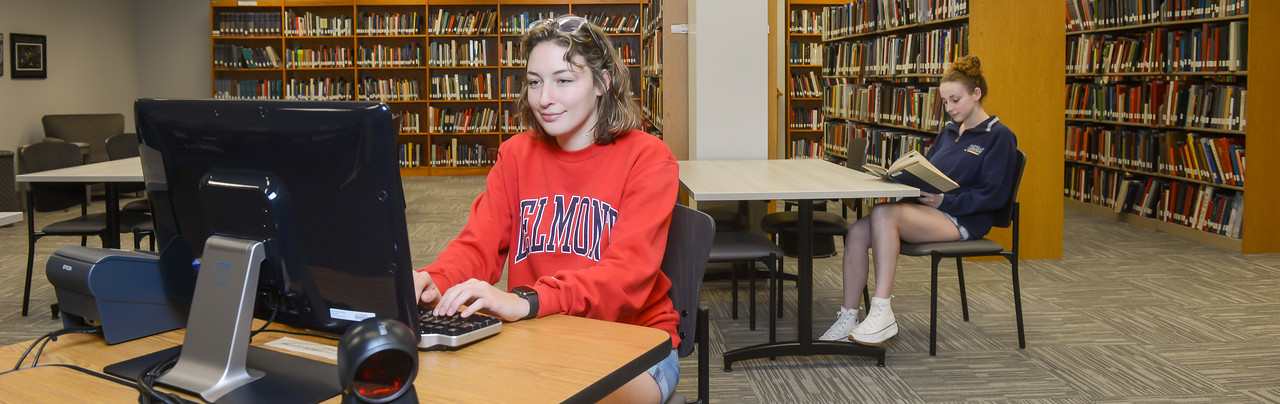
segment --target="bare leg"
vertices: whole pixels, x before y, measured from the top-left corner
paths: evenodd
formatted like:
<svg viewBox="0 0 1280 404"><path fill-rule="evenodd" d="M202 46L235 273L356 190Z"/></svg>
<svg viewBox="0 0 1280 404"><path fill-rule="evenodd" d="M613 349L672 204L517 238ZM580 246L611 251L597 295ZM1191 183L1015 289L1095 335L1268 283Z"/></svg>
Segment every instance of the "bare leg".
<svg viewBox="0 0 1280 404"><path fill-rule="evenodd" d="M901 241L916 243L923 242L959 240L960 234L954 224L939 210L921 205L905 203L876 204L871 213L851 226L847 237L844 265L844 303L846 308L857 307L861 291L865 287L869 271L866 250L871 249L876 269L876 286L873 296L887 299L891 295Z"/></svg>
<svg viewBox="0 0 1280 404"><path fill-rule="evenodd" d="M842 306L847 309L856 309L860 307L861 292L866 287L869 271L869 261L868 252L870 248L871 226L870 215L856 221L850 228L845 238L846 243L843 262L843 299Z"/></svg>
<svg viewBox="0 0 1280 404"><path fill-rule="evenodd" d="M659 403L661 399L661 391L653 376L646 372L642 372L626 384L601 400L599 403Z"/></svg>

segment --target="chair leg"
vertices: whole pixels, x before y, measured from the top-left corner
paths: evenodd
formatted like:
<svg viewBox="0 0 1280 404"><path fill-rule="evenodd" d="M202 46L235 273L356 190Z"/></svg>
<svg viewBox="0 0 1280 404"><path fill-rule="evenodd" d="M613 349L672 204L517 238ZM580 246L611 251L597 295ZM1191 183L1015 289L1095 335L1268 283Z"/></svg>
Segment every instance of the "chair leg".
<svg viewBox="0 0 1280 404"><path fill-rule="evenodd" d="M1020 295L1020 290L1018 266L1018 261L1016 256L1009 257L1012 267L1012 283L1015 306L1016 322L1020 349L1025 349L1026 345L1024 332L1024 328L1022 312L1022 307Z"/></svg>
<svg viewBox="0 0 1280 404"><path fill-rule="evenodd" d="M777 259L777 270L779 273L778 289L776 291L777 297L776 318L783 318L784 312L784 289L782 284L781 273L784 269L784 256L779 256Z"/></svg>
<svg viewBox="0 0 1280 404"><path fill-rule="evenodd" d="M23 301L22 303L21 314L24 317L28 315L28 311L29 305L34 263L34 249L35 239L31 237L29 244L28 256L25 281Z"/></svg>
<svg viewBox="0 0 1280 404"><path fill-rule="evenodd" d="M756 276L757 272L754 261L747 263L749 286L749 294L748 298L749 308L749 330L755 331L756 327Z"/></svg>
<svg viewBox="0 0 1280 404"><path fill-rule="evenodd" d="M709 309L700 307L698 310L698 318L696 324L696 333L698 357L697 360L698 385L697 386L698 393L697 403L702 404L708 404L709 398Z"/></svg>
<svg viewBox="0 0 1280 404"><path fill-rule="evenodd" d="M779 292L781 287L778 271L779 268L774 267L775 261L775 257L769 255L766 260L770 275L769 288L769 294L770 298L769 305L769 343L776 343L776 324L778 316L775 315L775 310L781 311L780 299L776 300L775 290Z"/></svg>
<svg viewBox="0 0 1280 404"><path fill-rule="evenodd" d="M731 266L731 318L737 320L738 318L738 278L739 264L734 262Z"/></svg>
<svg viewBox="0 0 1280 404"><path fill-rule="evenodd" d="M934 253L932 257L931 284L931 302L930 325L930 356L936 356L936 334L937 312L938 284L938 267L942 257Z"/></svg>
<svg viewBox="0 0 1280 404"><path fill-rule="evenodd" d="M959 257L956 257L957 274L959 285L959 289L962 306L963 320L967 322L969 321L969 312L967 304L967 297L963 272L963 258Z"/></svg>

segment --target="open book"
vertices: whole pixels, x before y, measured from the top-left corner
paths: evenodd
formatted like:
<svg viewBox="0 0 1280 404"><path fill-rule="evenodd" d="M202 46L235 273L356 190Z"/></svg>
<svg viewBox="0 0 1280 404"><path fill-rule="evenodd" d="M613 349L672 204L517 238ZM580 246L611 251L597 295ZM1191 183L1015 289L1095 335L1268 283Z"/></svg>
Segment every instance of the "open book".
<svg viewBox="0 0 1280 404"><path fill-rule="evenodd" d="M958 188L958 184L941 172L921 155L918 151L912 150L892 163L887 170L879 166L871 164L864 165L865 171L877 176L906 185L918 188L922 191L937 194L941 194Z"/></svg>

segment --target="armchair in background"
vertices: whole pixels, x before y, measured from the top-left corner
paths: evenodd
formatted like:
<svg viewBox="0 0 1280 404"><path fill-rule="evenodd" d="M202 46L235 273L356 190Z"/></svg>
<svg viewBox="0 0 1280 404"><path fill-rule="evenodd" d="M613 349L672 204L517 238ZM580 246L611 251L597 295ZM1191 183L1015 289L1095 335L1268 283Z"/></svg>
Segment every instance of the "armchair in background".
<svg viewBox="0 0 1280 404"><path fill-rule="evenodd" d="M42 123L46 139L56 139L73 143L87 144L89 148L87 163L103 162L109 159L106 146L107 138L124 133L125 115L118 113L107 114L74 114L46 115L42 117Z"/></svg>

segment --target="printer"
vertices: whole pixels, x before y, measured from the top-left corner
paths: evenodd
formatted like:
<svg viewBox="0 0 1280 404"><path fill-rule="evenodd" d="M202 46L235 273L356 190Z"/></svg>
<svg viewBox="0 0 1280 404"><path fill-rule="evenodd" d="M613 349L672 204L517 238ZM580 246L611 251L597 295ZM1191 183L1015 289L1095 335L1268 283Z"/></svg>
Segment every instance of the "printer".
<svg viewBox="0 0 1280 404"><path fill-rule="evenodd" d="M189 303L173 299L167 289L160 256L148 252L73 246L59 247L49 259L46 268L47 278L54 288L65 327L73 327L100 324L106 344L114 344L185 327Z"/></svg>

